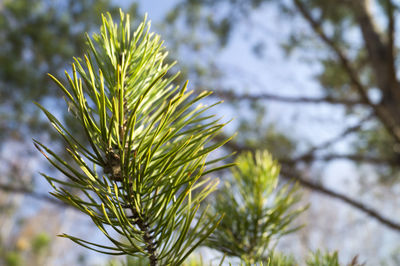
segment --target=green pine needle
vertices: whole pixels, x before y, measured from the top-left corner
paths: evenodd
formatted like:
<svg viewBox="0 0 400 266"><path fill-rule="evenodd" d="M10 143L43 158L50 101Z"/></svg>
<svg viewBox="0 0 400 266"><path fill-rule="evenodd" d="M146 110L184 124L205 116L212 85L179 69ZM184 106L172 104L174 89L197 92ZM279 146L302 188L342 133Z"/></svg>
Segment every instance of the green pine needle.
<svg viewBox="0 0 400 266"><path fill-rule="evenodd" d="M172 84L176 76L167 74L172 65L164 63L167 54L158 35L150 33L150 23L145 20L131 34L129 16L121 12L120 23L116 24L109 14L103 16L103 23L99 34L94 34L92 38L87 36L88 50L84 58L74 58L72 74L66 73L67 84L64 84L55 77L49 74L65 95L69 113L78 121L89 145L82 144L74 136L79 132L71 132L50 112L38 105L67 145L68 159L74 162L73 166L40 142L35 141L35 145L45 156L50 163L65 176L66 180L62 180L42 174L54 188L52 195L85 213L110 241L111 245L102 245L67 235L61 235L89 249L108 254L147 257L152 265L177 265L182 263L196 247L202 243L215 229L221 217L217 215L208 217L201 213L197 215L199 205L216 187L216 181L202 181L205 174L231 165L211 167L213 163L219 162L223 158L206 161L206 156L229 140L211 142L224 126L211 116L203 115L210 107L198 105L198 101L207 96L208 91L195 97L186 91L187 83L180 89Z"/></svg>

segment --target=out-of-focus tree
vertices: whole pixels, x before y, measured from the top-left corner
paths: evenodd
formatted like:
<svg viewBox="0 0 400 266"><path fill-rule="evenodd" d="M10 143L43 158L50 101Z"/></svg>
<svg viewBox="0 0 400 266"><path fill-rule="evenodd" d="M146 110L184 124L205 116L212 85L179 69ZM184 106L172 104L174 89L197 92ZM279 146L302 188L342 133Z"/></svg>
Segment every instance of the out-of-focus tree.
<svg viewBox="0 0 400 266"><path fill-rule="evenodd" d="M247 134L240 134L229 146L232 151L253 150L260 147L268 148L282 165L281 175L295 179L306 188L349 205L387 228L400 232L400 221L377 204L372 193L366 193L361 197L353 192L340 192L334 187L324 185L326 179L317 171L334 161L343 160L351 163L361 171L350 173L355 183L368 186L366 190L388 189L399 182L400 102L399 62L397 58L399 47L397 36L399 2L391 0L253 0L247 1L225 0L210 1L206 0L180 0L164 19L176 27L164 26L178 50L185 54L195 54L203 59L208 58L208 63L195 61L187 67L187 72L200 86L215 90L215 96L233 104L233 112L239 108L253 111L253 115L239 116L238 131ZM246 68L232 68L216 60L215 54L228 50L242 57L244 46L237 46L238 38L241 34L259 62L264 62L265 69L259 69L260 73L269 71L274 67L265 56L272 42L278 42L289 60L300 57L304 67L314 69L313 82L319 90L315 97L302 96L308 89L300 86L296 96L281 95L273 82L260 84L255 73L249 73ZM277 130L279 123L271 126L266 122L267 112L266 107L270 102L288 105L306 113L309 106L324 106L337 113L344 113L339 134L325 141L311 142L319 138L302 139L287 130ZM270 28L279 25L281 29L280 40L276 35L268 36L280 30ZM359 176L365 175L366 169L368 181L358 180ZM244 83L250 90L237 90ZM326 123L320 123L320 127L330 131ZM229 77L235 77L234 82L229 82ZM282 113L275 122L286 115ZM290 79L289 70L285 75Z"/></svg>
<svg viewBox="0 0 400 266"><path fill-rule="evenodd" d="M211 1L203 0L190 0L178 2L166 17L166 21L175 24L176 28L189 27L193 39L189 44L177 41L177 45L203 53L210 48L209 43L213 43L216 50L228 47L237 28L247 26L247 36L256 32L260 36L268 22L261 14L269 9L279 10L281 17L288 24L281 27L289 33L281 48L289 55L300 52L304 61L317 65L320 69L314 74L323 96L313 98L282 96L263 87L264 91L253 93L238 93L231 84L221 82L228 73L212 59L209 67L214 67L214 80L221 81L215 91L216 96L240 104L250 102L250 109L254 110L254 116L245 118L240 128L249 134L244 134L231 144L232 150L248 150L267 145L283 165L282 173L289 177L289 173L295 173L295 178L303 185L313 190L341 200L363 212L394 230L400 230L400 223L394 218L388 218L364 203L351 196L338 193L310 180L304 170L318 162L345 159L360 165L370 164L383 181L398 182L398 174L400 131L399 111L400 101L400 84L397 76L398 64L396 58L398 47L396 40L396 15L400 10L397 2L389 0L376 1L372 0L323 0L291 0L285 1L263 0L240 1L228 0ZM271 130L257 126L265 113L265 101L276 101L291 104L323 104L336 106L338 111L345 110L346 116L359 121L348 127L344 124L342 133L330 140L300 152L293 136L281 132L271 135ZM260 38L259 42L249 44L259 59L263 60L262 54L268 44L265 39ZM352 151L347 154L336 153L331 147L341 142L352 146ZM199 83L206 86L204 80L210 81L210 74L203 80L204 68L196 66L191 69L198 72L195 76ZM350 142L345 139L352 134L358 136ZM182 40L186 35L182 30Z"/></svg>

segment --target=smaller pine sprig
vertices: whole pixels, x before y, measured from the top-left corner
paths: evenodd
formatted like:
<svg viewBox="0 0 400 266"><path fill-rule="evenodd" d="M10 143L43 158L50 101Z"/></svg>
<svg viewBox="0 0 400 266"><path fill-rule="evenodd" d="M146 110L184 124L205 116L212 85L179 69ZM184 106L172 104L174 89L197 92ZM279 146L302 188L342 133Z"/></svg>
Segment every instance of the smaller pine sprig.
<svg viewBox="0 0 400 266"><path fill-rule="evenodd" d="M290 184L278 185L278 178L280 170L279 165L268 152L259 151L254 154L247 152L240 155L236 161L236 167L232 168L233 177L217 194L211 209L208 213L211 218L218 213L225 213L224 217L217 228L204 244L226 255L239 258L248 266L261 261L269 261L268 253L272 254L273 247L282 236L298 230L301 226L292 226L293 221L308 207L294 207L300 200L301 196L296 185Z"/></svg>

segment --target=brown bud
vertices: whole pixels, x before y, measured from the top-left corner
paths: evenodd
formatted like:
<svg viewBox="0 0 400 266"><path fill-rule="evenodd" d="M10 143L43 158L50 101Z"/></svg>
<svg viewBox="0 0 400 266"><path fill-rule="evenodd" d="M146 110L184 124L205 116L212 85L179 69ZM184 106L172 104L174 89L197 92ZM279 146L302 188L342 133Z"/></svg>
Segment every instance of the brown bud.
<svg viewBox="0 0 400 266"><path fill-rule="evenodd" d="M109 178L115 181L124 181L122 180L121 167L121 161L119 155L113 152L114 151L110 151L106 153L106 164L104 168L104 173L108 175Z"/></svg>

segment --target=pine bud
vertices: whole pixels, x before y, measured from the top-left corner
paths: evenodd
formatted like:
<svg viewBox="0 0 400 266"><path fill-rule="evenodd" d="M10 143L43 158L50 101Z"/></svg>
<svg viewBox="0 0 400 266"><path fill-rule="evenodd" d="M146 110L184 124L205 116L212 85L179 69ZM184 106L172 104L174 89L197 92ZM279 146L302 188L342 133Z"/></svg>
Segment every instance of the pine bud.
<svg viewBox="0 0 400 266"><path fill-rule="evenodd" d="M119 155L115 153L111 150L112 151L107 152L106 157L106 164L104 168L104 173L108 175L108 176L111 180L118 181L122 182L123 181L121 173L121 161Z"/></svg>

